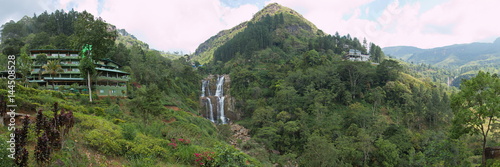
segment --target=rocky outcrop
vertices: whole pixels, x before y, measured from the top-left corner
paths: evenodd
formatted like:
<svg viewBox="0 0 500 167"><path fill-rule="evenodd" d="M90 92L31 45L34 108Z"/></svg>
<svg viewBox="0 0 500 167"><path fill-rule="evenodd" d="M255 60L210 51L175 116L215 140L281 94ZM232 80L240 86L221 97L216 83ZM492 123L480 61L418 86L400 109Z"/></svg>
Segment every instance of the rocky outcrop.
<svg viewBox="0 0 500 167"><path fill-rule="evenodd" d="M233 133L232 138L231 136L230 144L233 145L237 145L238 143L239 142L244 143L251 139L250 138L249 132L251 131L242 126L238 124L232 124L231 122L230 127L231 125L230 129Z"/></svg>

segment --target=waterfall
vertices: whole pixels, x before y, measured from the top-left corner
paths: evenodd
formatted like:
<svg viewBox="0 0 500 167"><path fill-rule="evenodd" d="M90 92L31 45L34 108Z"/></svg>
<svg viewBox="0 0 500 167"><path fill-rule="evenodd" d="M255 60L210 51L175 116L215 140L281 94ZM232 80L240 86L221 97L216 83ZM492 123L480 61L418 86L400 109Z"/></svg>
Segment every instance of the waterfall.
<svg viewBox="0 0 500 167"><path fill-rule="evenodd" d="M213 106L210 98L207 98L209 113L208 113L210 121L214 122L214 124L216 120L214 119Z"/></svg>
<svg viewBox="0 0 500 167"><path fill-rule="evenodd" d="M207 86L208 82L208 80L203 80L202 83L202 90L201 88L202 92L201 97L205 97L205 87Z"/></svg>
<svg viewBox="0 0 500 167"><path fill-rule="evenodd" d="M222 74L218 79L217 83L217 87L215 96L217 97L218 103L218 115L220 120L222 124L226 124L226 122L224 112L224 100L225 100L223 88L224 84L224 77Z"/></svg>
<svg viewBox="0 0 500 167"><path fill-rule="evenodd" d="M226 124L226 120L224 110L224 102L225 98L223 95L222 97L218 97L219 103L219 118L222 122L222 124Z"/></svg>
<svg viewBox="0 0 500 167"><path fill-rule="evenodd" d="M217 87L215 96L219 97L223 96L223 88L224 80L224 76L220 76L218 79L217 83Z"/></svg>
<svg viewBox="0 0 500 167"><path fill-rule="evenodd" d="M206 79L202 80L202 86L201 90L202 92L200 97L202 106L203 105L205 105L205 118L206 118L215 123L225 124L227 123L227 119L225 115L225 102L224 87L225 77L224 75L220 75L217 79L215 87L216 88L215 93L216 94L212 94L210 89L214 87L210 86L210 81L211 77L210 77ZM211 102L214 101L214 103Z"/></svg>
<svg viewBox="0 0 500 167"><path fill-rule="evenodd" d="M208 80L203 80L202 83L202 92L201 97L212 96L211 93L209 86L210 85L210 81Z"/></svg>

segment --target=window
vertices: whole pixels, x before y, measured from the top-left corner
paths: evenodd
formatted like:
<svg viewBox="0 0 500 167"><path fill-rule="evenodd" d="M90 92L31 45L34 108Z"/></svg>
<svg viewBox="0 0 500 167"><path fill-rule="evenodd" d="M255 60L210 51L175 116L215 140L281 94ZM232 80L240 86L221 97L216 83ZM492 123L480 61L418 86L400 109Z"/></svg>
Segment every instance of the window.
<svg viewBox="0 0 500 167"><path fill-rule="evenodd" d="M116 93L116 90L111 90L111 93L114 94Z"/></svg>
<svg viewBox="0 0 500 167"><path fill-rule="evenodd" d="M102 94L104 93L104 90L99 90L99 93Z"/></svg>

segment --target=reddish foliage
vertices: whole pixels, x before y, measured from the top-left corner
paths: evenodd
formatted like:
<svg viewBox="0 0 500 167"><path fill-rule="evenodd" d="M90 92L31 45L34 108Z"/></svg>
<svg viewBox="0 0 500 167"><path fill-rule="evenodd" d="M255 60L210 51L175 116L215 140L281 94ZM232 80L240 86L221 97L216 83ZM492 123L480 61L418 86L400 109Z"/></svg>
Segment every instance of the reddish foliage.
<svg viewBox="0 0 500 167"><path fill-rule="evenodd" d="M194 153L197 159L195 161L196 164L200 166L210 166L210 164L213 164L215 153L213 152L204 152L202 153Z"/></svg>

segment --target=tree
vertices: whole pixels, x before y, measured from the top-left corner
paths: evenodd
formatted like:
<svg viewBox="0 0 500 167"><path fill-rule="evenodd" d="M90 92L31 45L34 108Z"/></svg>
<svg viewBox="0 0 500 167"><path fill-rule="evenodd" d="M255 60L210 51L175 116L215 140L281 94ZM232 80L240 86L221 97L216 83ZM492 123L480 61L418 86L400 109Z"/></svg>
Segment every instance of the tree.
<svg viewBox="0 0 500 167"><path fill-rule="evenodd" d="M91 85L91 83L90 76L94 75L96 72L94 63L92 61L90 52L92 48L92 46L90 45L85 45L83 50L80 52L82 58L80 62L79 70L81 71L81 74L83 78L87 78L88 83L89 97L89 101L92 102Z"/></svg>
<svg viewBox="0 0 500 167"><path fill-rule="evenodd" d="M377 149L377 151L375 155L375 158L378 164L378 166L384 166L389 167L394 166L398 166L398 162L397 162L399 159L397 145L394 144L387 140L385 140L381 138L379 138L374 144Z"/></svg>
<svg viewBox="0 0 500 167"><path fill-rule="evenodd" d="M164 108L163 104L161 100L164 96L162 91L160 90L156 84L152 83L150 85L146 86L141 86L143 87L137 89L135 92L136 97L130 101L131 108L136 112L141 112L139 113L143 116L144 122L149 123L148 121L148 117L158 115Z"/></svg>
<svg viewBox="0 0 500 167"><path fill-rule="evenodd" d="M28 77L31 73L32 65L33 64L31 59L29 57L25 52L22 52L20 57L19 58L17 62L16 60L17 66L17 67L22 75L23 79L27 86L28 81Z"/></svg>
<svg viewBox="0 0 500 167"><path fill-rule="evenodd" d="M47 62L47 55L45 54L38 54L35 59L35 64L40 65L45 65ZM42 68L38 71L39 75L39 80L41 80L42 70L44 68Z"/></svg>
<svg viewBox="0 0 500 167"><path fill-rule="evenodd" d="M399 73L402 69L402 67L397 61L393 60L384 60L378 67L377 65L376 73L378 76L378 81L380 85L380 86L384 86L388 81L394 81L399 77Z"/></svg>
<svg viewBox="0 0 500 167"><path fill-rule="evenodd" d="M110 50L115 44L115 40L117 37L117 33L115 29L112 25L108 24L99 18L95 20L93 15L85 11L77 15L77 20L74 25L75 27L75 34L72 35L74 40L73 47L75 48L79 48L85 44L89 44L93 46L93 58L96 59L104 58Z"/></svg>
<svg viewBox="0 0 500 167"><path fill-rule="evenodd" d="M339 151L335 147L333 143L329 143L327 138L319 135L318 133L314 133L308 138L308 142L304 146L304 152L300 158L302 165L307 166L325 167L326 166L341 166L342 162L339 162Z"/></svg>
<svg viewBox="0 0 500 167"><path fill-rule="evenodd" d="M483 153L482 164L485 165L485 150L489 133L498 127L492 125L496 123L496 119L500 116L500 78L495 74L491 75L489 72L487 73L480 71L477 76L468 80L464 80L461 84L461 91L453 96L452 99L451 106L455 115L453 122L453 129L454 137L456 138L464 134L479 134L483 137L482 142Z"/></svg>
<svg viewBox="0 0 500 167"><path fill-rule="evenodd" d="M55 90L54 75L56 75L60 72L64 72L64 71L61 66L59 60L51 60L53 61L48 61L47 64L43 65L42 68L45 69L44 74L50 74L51 78L52 78L52 82L53 90Z"/></svg>

